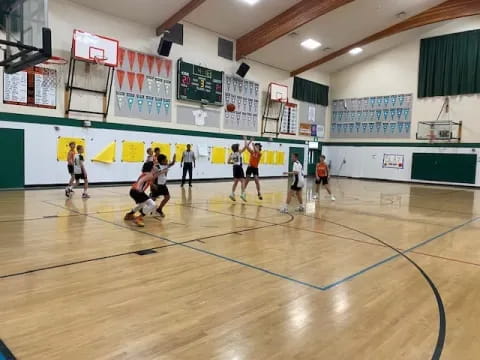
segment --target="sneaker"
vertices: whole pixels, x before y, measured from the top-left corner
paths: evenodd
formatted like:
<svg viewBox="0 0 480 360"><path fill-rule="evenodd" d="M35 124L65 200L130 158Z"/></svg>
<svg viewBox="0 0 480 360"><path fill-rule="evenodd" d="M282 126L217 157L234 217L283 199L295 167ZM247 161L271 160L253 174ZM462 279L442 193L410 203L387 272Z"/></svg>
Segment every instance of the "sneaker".
<svg viewBox="0 0 480 360"><path fill-rule="evenodd" d="M160 217L165 218L166 216L163 212L162 210L157 209L156 212Z"/></svg>
<svg viewBox="0 0 480 360"><path fill-rule="evenodd" d="M192 184L189 184L190 189L192 186Z"/></svg>
<svg viewBox="0 0 480 360"><path fill-rule="evenodd" d="M261 194L258 194L258 198L259 200L263 200L263 198Z"/></svg>
<svg viewBox="0 0 480 360"><path fill-rule="evenodd" d="M65 188L65 195L68 199L70 196L70 192L72 191L68 188Z"/></svg>
<svg viewBox="0 0 480 360"><path fill-rule="evenodd" d="M304 206L303 205L301 205L299 206L295 209L297 212L304 212L305 210Z"/></svg>
<svg viewBox="0 0 480 360"><path fill-rule="evenodd" d="M83 199L87 199L90 198L90 195L86 194L88 193L83 193L82 196Z"/></svg>
<svg viewBox="0 0 480 360"><path fill-rule="evenodd" d="M235 201L236 201L235 196L232 194L229 195L230 200Z"/></svg>
<svg viewBox="0 0 480 360"><path fill-rule="evenodd" d="M134 222L138 227L142 227L146 226L144 224L143 218L142 216L138 216L134 218Z"/></svg>
<svg viewBox="0 0 480 360"><path fill-rule="evenodd" d="M247 198L245 193L244 193L240 195L240 198L245 202L247 202Z"/></svg>
<svg viewBox="0 0 480 360"><path fill-rule="evenodd" d="M280 213L288 214L287 213L289 212L287 207L283 207L281 208L280 209Z"/></svg>
<svg viewBox="0 0 480 360"><path fill-rule="evenodd" d="M332 195L331 197L331 201L335 201L336 200L335 196Z"/></svg>
<svg viewBox="0 0 480 360"><path fill-rule="evenodd" d="M128 221L129 220L134 220L135 218L135 217L134 213L128 212L130 213L125 214L124 219L124 220Z"/></svg>
<svg viewBox="0 0 480 360"><path fill-rule="evenodd" d="M313 195L313 199L316 200L318 199L318 195L314 194L316 195Z"/></svg>
<svg viewBox="0 0 480 360"><path fill-rule="evenodd" d="M181 186L183 189L184 185L185 184L180 184L180 188Z"/></svg>

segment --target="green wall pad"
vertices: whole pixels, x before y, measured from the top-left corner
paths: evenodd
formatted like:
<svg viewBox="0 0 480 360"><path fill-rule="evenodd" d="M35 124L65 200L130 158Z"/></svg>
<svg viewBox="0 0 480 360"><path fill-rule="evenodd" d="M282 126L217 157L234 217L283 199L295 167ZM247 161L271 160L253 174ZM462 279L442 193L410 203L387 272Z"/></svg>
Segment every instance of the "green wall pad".
<svg viewBox="0 0 480 360"><path fill-rule="evenodd" d="M461 183L475 184L476 174L477 158L477 154L449 154L427 153L413 153L412 160L412 169L411 178L415 180L422 180Z"/></svg>

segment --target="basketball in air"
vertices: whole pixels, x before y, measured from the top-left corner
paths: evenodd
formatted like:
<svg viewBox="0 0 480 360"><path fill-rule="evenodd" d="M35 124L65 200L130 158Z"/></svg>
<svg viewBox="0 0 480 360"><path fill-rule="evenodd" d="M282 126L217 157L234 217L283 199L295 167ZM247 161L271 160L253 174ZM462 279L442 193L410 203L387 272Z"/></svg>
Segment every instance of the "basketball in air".
<svg viewBox="0 0 480 360"><path fill-rule="evenodd" d="M235 111L235 107L236 108L234 104L230 103L228 105L227 103L226 109L228 112L232 112Z"/></svg>

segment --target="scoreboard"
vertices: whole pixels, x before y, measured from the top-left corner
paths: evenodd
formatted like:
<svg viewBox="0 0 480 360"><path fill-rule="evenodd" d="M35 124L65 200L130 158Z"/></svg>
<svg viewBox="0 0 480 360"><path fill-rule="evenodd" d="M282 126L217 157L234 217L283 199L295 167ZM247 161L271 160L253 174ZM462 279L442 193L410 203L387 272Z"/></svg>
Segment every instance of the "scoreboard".
<svg viewBox="0 0 480 360"><path fill-rule="evenodd" d="M180 100L199 102L206 104L221 106L223 105L223 72L210 69L185 62L184 63L180 58L177 63L177 99Z"/></svg>

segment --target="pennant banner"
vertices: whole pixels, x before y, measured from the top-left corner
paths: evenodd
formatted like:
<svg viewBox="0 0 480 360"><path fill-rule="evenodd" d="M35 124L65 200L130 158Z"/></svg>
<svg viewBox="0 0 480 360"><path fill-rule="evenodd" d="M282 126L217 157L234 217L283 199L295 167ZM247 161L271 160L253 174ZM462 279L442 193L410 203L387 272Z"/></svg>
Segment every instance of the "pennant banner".
<svg viewBox="0 0 480 360"><path fill-rule="evenodd" d="M145 79L145 75L140 73L136 73L137 82L139 87L140 92L142 92L143 88L144 81Z"/></svg>
<svg viewBox="0 0 480 360"><path fill-rule="evenodd" d="M134 67L136 56L136 52L131 50L127 50L127 55L129 62L129 67L132 72Z"/></svg>
<svg viewBox="0 0 480 360"><path fill-rule="evenodd" d="M129 85L130 91L132 91L134 86L134 83L136 75L134 72L128 72L127 75L127 77Z"/></svg>
<svg viewBox="0 0 480 360"><path fill-rule="evenodd" d="M141 72L143 71L144 61L145 63L145 57L146 55L142 53L137 53L137 56L139 67L138 71Z"/></svg>
<svg viewBox="0 0 480 360"><path fill-rule="evenodd" d="M93 156L92 161L106 163L111 163L115 162L116 146L116 142L114 141L108 145L94 157Z"/></svg>
<svg viewBox="0 0 480 360"><path fill-rule="evenodd" d="M147 65L150 76L151 74L152 76L153 66L155 60L154 56L149 55L148 54L146 58L147 60Z"/></svg>
<svg viewBox="0 0 480 360"><path fill-rule="evenodd" d="M125 76L125 72L121 70L117 70L116 72L118 84L119 84L119 88L122 89L123 85L124 78Z"/></svg>

